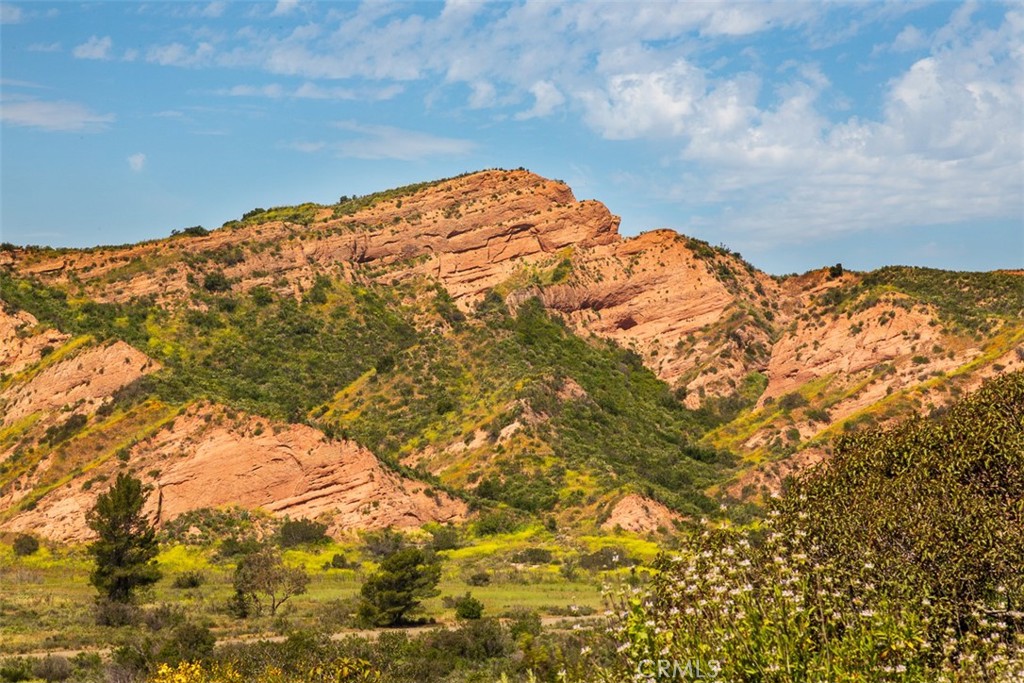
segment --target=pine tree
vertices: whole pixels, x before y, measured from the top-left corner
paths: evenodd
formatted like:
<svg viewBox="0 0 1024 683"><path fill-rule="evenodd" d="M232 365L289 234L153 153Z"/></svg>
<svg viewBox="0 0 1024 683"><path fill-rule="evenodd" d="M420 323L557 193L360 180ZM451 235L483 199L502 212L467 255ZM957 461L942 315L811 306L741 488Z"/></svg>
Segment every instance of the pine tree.
<svg viewBox="0 0 1024 683"><path fill-rule="evenodd" d="M158 545L153 527L141 512L146 496L141 482L128 474L121 473L112 487L98 498L94 507L88 514L87 521L89 527L97 533L98 539L88 549L95 559L95 568L90 577L90 583L100 591L102 597L114 603L131 603L135 589L150 585L159 580L161 574L154 559L158 552Z"/></svg>
<svg viewBox="0 0 1024 683"><path fill-rule="evenodd" d="M417 548L406 548L393 553L382 561L377 571L366 579L361 589L360 617L364 622L379 626L395 626L406 622L406 615L414 612L420 607L420 601L438 594L436 588L440 580L441 568L436 556Z"/></svg>

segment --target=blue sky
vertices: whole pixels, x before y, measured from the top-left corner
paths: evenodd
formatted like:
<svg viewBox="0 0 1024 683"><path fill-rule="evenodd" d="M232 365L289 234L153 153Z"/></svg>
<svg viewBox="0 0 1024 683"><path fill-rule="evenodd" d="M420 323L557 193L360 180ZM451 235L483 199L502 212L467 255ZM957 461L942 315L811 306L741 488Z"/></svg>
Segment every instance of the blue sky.
<svg viewBox="0 0 1024 683"><path fill-rule="evenodd" d="M484 168L521 166L571 184L578 198L597 198L621 217L624 235L666 226L732 248L769 273L797 272L837 262L858 270L899 263L975 271L1024 266L1024 8L1019 3L747 2L311 3L5 2L1 4L0 181L2 239L13 243L82 246L139 241L198 223L212 228L257 206L321 202Z"/></svg>

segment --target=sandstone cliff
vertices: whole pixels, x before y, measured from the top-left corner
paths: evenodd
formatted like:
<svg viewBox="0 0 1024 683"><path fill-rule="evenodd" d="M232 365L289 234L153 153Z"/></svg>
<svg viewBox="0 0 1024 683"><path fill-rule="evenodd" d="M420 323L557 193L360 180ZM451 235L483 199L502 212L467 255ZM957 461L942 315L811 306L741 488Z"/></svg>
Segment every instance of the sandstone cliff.
<svg viewBox="0 0 1024 683"><path fill-rule="evenodd" d="M618 219L598 201L578 201L566 185L522 170L478 173L331 206L306 205L255 212L205 235L175 237L127 247L5 253L5 269L100 301L127 302L146 298L164 306L207 307L201 295L216 273L227 295L238 296L262 287L280 296L301 298L324 273L352 282L390 284L424 280L440 284L463 313L470 313L489 291L497 292L514 308L533 296L582 336L602 336L636 352L687 407L718 415L723 423L704 437L704 443L747 456L747 464L728 491L774 488L792 468L778 463L803 447L815 449L791 462L811 462L827 455L827 440L840 431L939 408L991 375L1022 366L1021 306L998 309L968 285L961 295L985 316L954 325L943 293L867 281L864 274L820 271L786 279L767 276L730 251L662 229L627 238L618 234ZM44 356L70 342L61 332L41 326L26 312L0 314L3 373L33 375L3 386L3 425L45 414L52 425L59 411L95 412L104 397L159 366L119 342L48 360ZM272 485L248 503L267 507L290 500L307 514L322 509L314 494L321 460L338 445L311 446L316 436L301 430L290 432L313 460L286 466L285 448L220 431L190 431L189 461L202 462L209 454L268 449L279 454L268 471L297 489ZM364 515L369 523L456 517L463 513L450 500L436 509L393 481L387 490L405 500L404 508ZM501 444L481 438L477 435L403 454L407 463L427 462L439 474L436 453L481 452ZM344 476L360 483L331 504L346 522L359 518L378 485L344 470ZM235 476L248 476L241 460L228 458L218 465ZM1017 274L1004 273L1002 289L1012 291ZM165 498L171 511L175 485L167 480ZM622 503L625 517L638 505L632 499ZM182 465L182 482L197 472ZM208 452L204 442L227 444Z"/></svg>

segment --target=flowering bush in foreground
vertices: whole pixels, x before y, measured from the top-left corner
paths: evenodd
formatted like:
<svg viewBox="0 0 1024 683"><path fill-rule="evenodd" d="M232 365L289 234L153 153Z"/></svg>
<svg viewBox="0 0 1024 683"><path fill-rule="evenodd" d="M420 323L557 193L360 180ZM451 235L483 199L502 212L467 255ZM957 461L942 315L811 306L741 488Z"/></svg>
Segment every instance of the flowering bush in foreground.
<svg viewBox="0 0 1024 683"><path fill-rule="evenodd" d="M649 586L620 594L617 603L617 624L612 633L618 646L618 660L602 672L604 681L698 679L697 671L714 680L788 683L802 681L1024 681L1024 639L1008 622L987 617L985 605L979 605L959 632L951 625L934 635L933 623L941 617L927 598L919 604L900 604L889 599L866 577L842 582L834 578L840 574L826 564L812 564L808 557L770 528L762 546L755 548L743 534L703 534L683 553L659 560L660 572Z"/></svg>
<svg viewBox="0 0 1024 683"><path fill-rule="evenodd" d="M788 683L800 681L1024 681L1024 526L1024 372L998 377L973 395L935 418L914 420L890 430L839 440L828 466L801 477L772 505L762 526L747 531L706 530L690 539L679 554L660 558L650 586L618 596L614 630L618 659L614 664L595 667L606 680L660 680L693 678Z"/></svg>

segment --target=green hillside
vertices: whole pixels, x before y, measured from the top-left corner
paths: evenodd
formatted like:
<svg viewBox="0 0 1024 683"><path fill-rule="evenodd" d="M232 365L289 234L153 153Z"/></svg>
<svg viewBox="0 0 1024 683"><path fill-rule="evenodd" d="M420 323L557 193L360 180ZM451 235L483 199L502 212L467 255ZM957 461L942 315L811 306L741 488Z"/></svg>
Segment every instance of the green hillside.
<svg viewBox="0 0 1024 683"><path fill-rule="evenodd" d="M0 287L7 305L30 312L46 325L97 340L121 339L158 360L165 368L120 393L120 410L153 398L174 406L205 398L271 418L312 424L330 435L355 439L391 466L488 505L501 503L525 513L559 512L601 503L604 493L625 489L641 492L686 515L712 514L718 507L703 491L723 479L732 460L726 454L694 445L711 423L675 401L668 386L644 367L639 356L608 341L579 338L532 300L511 313L498 296L487 297L476 310L464 315L441 288L425 280L408 280L401 284L351 283L323 275L297 300L259 287L243 293L197 281L190 301L163 308L144 298L124 304L98 303L53 286L0 273ZM426 447L449 452L412 470L402 464L403 458Z"/></svg>

